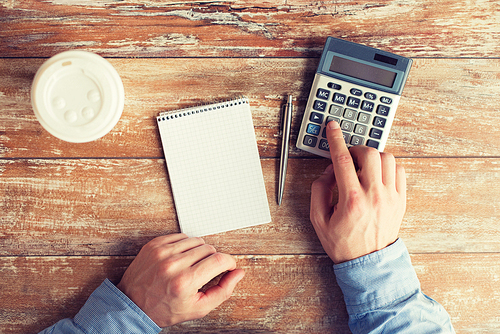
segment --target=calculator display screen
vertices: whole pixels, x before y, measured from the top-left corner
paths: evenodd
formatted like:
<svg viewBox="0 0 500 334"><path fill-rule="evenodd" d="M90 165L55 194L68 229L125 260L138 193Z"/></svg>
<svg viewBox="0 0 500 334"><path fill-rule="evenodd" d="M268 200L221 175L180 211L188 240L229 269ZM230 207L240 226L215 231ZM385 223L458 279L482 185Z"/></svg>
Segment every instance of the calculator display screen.
<svg viewBox="0 0 500 334"><path fill-rule="evenodd" d="M340 57L334 56L331 64L329 70L332 72L338 73L381 85L391 88L393 85L396 78L397 73L372 66Z"/></svg>

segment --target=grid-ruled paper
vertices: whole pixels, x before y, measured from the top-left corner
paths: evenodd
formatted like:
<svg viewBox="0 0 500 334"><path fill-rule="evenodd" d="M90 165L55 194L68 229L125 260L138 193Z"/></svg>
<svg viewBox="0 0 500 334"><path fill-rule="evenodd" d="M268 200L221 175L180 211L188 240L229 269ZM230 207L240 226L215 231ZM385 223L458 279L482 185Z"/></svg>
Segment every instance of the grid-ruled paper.
<svg viewBox="0 0 500 334"><path fill-rule="evenodd" d="M271 219L250 108L247 99L243 98L226 102L161 114L157 118L161 138L178 218L181 230L189 236L203 236L270 222Z"/></svg>

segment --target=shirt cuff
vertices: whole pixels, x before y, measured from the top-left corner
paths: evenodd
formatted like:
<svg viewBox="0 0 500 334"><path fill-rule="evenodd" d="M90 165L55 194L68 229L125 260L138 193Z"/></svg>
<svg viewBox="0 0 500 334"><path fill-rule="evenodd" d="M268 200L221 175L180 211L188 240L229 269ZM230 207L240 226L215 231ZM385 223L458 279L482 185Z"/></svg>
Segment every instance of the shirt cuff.
<svg viewBox="0 0 500 334"><path fill-rule="evenodd" d="M85 304L74 318L74 323L86 333L151 333L158 334L162 329L144 313L140 308L112 283L107 278L91 295Z"/></svg>
<svg viewBox="0 0 500 334"><path fill-rule="evenodd" d="M333 266L337 281L343 293L347 309L349 315L362 314L383 307L396 301L405 299L420 289L420 283L413 268L408 251L402 240L398 239L396 242L381 250L347 262Z"/></svg>

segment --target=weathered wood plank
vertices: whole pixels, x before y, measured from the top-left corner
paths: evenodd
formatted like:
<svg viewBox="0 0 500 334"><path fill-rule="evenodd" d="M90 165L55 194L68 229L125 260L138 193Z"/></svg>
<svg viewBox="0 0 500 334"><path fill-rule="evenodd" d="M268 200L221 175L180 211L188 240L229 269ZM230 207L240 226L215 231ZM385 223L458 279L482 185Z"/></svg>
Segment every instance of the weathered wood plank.
<svg viewBox="0 0 500 334"><path fill-rule="evenodd" d="M304 156L308 155L295 148L296 137L314 73L317 65L317 59L182 59L142 59L138 60L116 59L110 60L123 79L126 97L124 112L119 122L109 134L94 142L81 144L63 142L48 134L37 121L31 108L30 97L31 82L43 59L0 59L0 157L163 157L154 117L158 112L246 94L250 99L261 157L278 157L280 144L279 127L279 111L285 95L292 94L297 97L296 110L292 123L291 156ZM500 93L500 60L467 59L451 60L419 59L415 61L385 150L399 156L498 156L500 151L500 109L496 98Z"/></svg>
<svg viewBox="0 0 500 334"><path fill-rule="evenodd" d="M217 1L175 2L143 1L139 0L123 2L109 1L66 1L62 0L40 1L29 0L17 1L8 1L1 2L0 56L5 57L47 57L67 49L86 49L111 57L200 57L319 56L326 37L331 35L414 57L496 57L500 51L500 47L496 41L500 36L500 17L499 4L494 1L447 0L443 1L416 0L403 2L391 0L374 1L268 1L264 2L248 1Z"/></svg>
<svg viewBox="0 0 500 334"><path fill-rule="evenodd" d="M179 231L165 165L163 159L109 159L101 160L58 159L54 160L0 160L0 255L135 255L142 245L156 236ZM398 159L405 166L408 176L408 208L400 234L406 241L411 252L500 252L499 203L493 199L500 198L498 178L500 171L500 159ZM290 159L284 201L280 208L276 203L276 178L279 162L275 159L263 159L262 163L273 222L264 225L206 237L207 241L224 251L239 254L301 254L324 253L309 220L310 183L320 175L329 162L325 159Z"/></svg>
<svg viewBox="0 0 500 334"><path fill-rule="evenodd" d="M218 333L222 331L232 333L255 333L259 332L348 333L346 312L341 292L336 283L330 261L325 255L305 256L283 255L277 256L255 255L237 255L237 265L246 271L246 277L240 282L231 298L204 319L175 326L168 332L196 333ZM65 317L73 317L90 294L106 277L118 281L132 259L128 257L1 257L0 262L0 333L19 333L36 332ZM496 332L500 330L497 311L500 307L498 284L500 254L421 254L412 256L412 260L421 282L423 291L441 303L448 312L458 333Z"/></svg>

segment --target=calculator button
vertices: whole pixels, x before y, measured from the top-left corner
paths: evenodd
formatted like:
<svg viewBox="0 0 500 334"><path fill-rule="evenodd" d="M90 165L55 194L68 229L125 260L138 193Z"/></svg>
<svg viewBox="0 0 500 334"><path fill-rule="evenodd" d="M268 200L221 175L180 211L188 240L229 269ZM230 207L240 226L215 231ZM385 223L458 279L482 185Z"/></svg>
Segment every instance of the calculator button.
<svg viewBox="0 0 500 334"><path fill-rule="evenodd" d="M363 145L364 139L362 137L356 136L352 136L350 141L351 145Z"/></svg>
<svg viewBox="0 0 500 334"><path fill-rule="evenodd" d="M344 108L339 106L333 105L331 105L330 108L329 113L332 115L337 116L341 116Z"/></svg>
<svg viewBox="0 0 500 334"><path fill-rule="evenodd" d="M375 117L373 123L373 125L381 128L385 127L386 121L386 119L384 118L379 117Z"/></svg>
<svg viewBox="0 0 500 334"><path fill-rule="evenodd" d="M382 136L383 131L379 129L373 128L370 131L369 137L370 136L372 138L376 139L380 139Z"/></svg>
<svg viewBox="0 0 500 334"><path fill-rule="evenodd" d="M356 88L352 88L350 91L351 94L356 96L360 96L362 95L362 91Z"/></svg>
<svg viewBox="0 0 500 334"><path fill-rule="evenodd" d="M328 100L330 95L330 91L320 88L317 91L316 97L319 98L326 100Z"/></svg>
<svg viewBox="0 0 500 334"><path fill-rule="evenodd" d="M344 118L351 120L355 120L356 118L357 112L354 110L346 108L344 112Z"/></svg>
<svg viewBox="0 0 500 334"><path fill-rule="evenodd" d="M365 135L367 131L367 126L362 125L357 123L354 129L354 133L360 135Z"/></svg>
<svg viewBox="0 0 500 334"><path fill-rule="evenodd" d="M347 103L349 107L358 108L359 108L360 104L360 99L352 97L349 97L348 101Z"/></svg>
<svg viewBox="0 0 500 334"><path fill-rule="evenodd" d="M323 122L323 115L319 113L313 112L312 112L310 116L310 121L315 123L320 124Z"/></svg>
<svg viewBox="0 0 500 334"><path fill-rule="evenodd" d="M379 105L377 108L377 112L376 113L383 116L388 116L390 109L389 107L383 105Z"/></svg>
<svg viewBox="0 0 500 334"><path fill-rule="evenodd" d="M364 124L368 124L370 120L371 116L369 114L363 113L359 113L358 116L357 120L362 123Z"/></svg>
<svg viewBox="0 0 500 334"><path fill-rule="evenodd" d="M381 102L386 104L390 104L392 103L392 99L388 97L382 96L380 99Z"/></svg>
<svg viewBox="0 0 500 334"><path fill-rule="evenodd" d="M364 97L370 100L375 100L377 97L377 95L369 92L366 92L364 95Z"/></svg>
<svg viewBox="0 0 500 334"><path fill-rule="evenodd" d="M350 137L352 137L348 134L343 132L343 137L346 144L348 144L350 141Z"/></svg>
<svg viewBox="0 0 500 334"><path fill-rule="evenodd" d="M317 142L317 138L312 136L307 135L304 137L303 144L310 147L315 147Z"/></svg>
<svg viewBox="0 0 500 334"><path fill-rule="evenodd" d="M368 140L366 144L366 146L372 147L376 149L378 149L379 145L379 142L372 140Z"/></svg>
<svg viewBox="0 0 500 334"><path fill-rule="evenodd" d="M340 119L333 117L328 117L326 121L325 125L332 121L335 121L340 124ZM326 133L326 128L327 127L323 128L322 135L323 138L327 138Z"/></svg>
<svg viewBox="0 0 500 334"><path fill-rule="evenodd" d="M367 101L363 101L361 107L361 109L365 111L372 112L374 108L374 103L372 102Z"/></svg>
<svg viewBox="0 0 500 334"><path fill-rule="evenodd" d="M339 90L342 88L341 85L336 84L331 82L330 81L327 85L327 87L332 89Z"/></svg>
<svg viewBox="0 0 500 334"><path fill-rule="evenodd" d="M326 108L327 104L326 102L315 100L314 102L313 109L315 110L324 112Z"/></svg>
<svg viewBox="0 0 500 334"><path fill-rule="evenodd" d="M354 123L353 122L345 121L346 120L342 121L341 125L340 125L342 130L347 132L351 132L352 131L354 127Z"/></svg>
<svg viewBox="0 0 500 334"><path fill-rule="evenodd" d="M346 95L341 94L339 93L335 93L333 97L333 102L336 103L341 104L341 105L345 104L346 100Z"/></svg>
<svg viewBox="0 0 500 334"><path fill-rule="evenodd" d="M306 132L310 134L317 135L315 136L319 135L319 134L321 127L319 125L313 124L309 123L311 124L308 124Z"/></svg>
<svg viewBox="0 0 500 334"><path fill-rule="evenodd" d="M318 148L322 150L329 151L329 145L327 140L323 139L321 139L319 144Z"/></svg>
<svg viewBox="0 0 500 334"><path fill-rule="evenodd" d="M327 116L327 121L326 119L325 125L332 121L335 121L340 124L340 119L338 118L329 116L328 118Z"/></svg>

